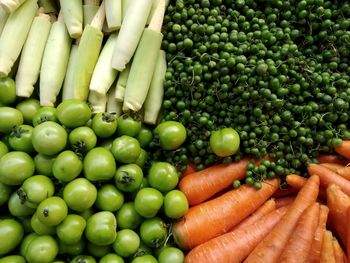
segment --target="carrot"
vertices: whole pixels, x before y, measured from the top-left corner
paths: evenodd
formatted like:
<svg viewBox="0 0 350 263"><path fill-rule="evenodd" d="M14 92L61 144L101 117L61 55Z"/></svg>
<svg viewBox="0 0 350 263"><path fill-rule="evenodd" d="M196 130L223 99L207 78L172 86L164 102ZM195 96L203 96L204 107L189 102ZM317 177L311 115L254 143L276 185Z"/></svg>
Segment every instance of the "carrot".
<svg viewBox="0 0 350 263"><path fill-rule="evenodd" d="M195 172L196 172L195 165L191 163L192 164L187 164L185 171L182 173L181 178L186 177L186 176Z"/></svg>
<svg viewBox="0 0 350 263"><path fill-rule="evenodd" d="M325 205L320 205L320 211L317 228L315 232L315 234L310 252L308 258L308 262L311 263L318 263L320 260L321 249L323 240L323 234L326 229L326 225L328 217L329 212L329 208Z"/></svg>
<svg viewBox="0 0 350 263"><path fill-rule="evenodd" d="M246 158L236 162L234 162L228 165L221 164L212 166L206 169L199 171L193 173L185 177L180 180L179 188L186 196L190 205L198 204L208 199L216 193L226 188L232 184L234 180L238 180L243 179L247 170L247 165L250 160Z"/></svg>
<svg viewBox="0 0 350 263"><path fill-rule="evenodd" d="M335 257L335 261L338 263L344 263L344 259L346 258L345 254L338 241L336 238L333 238L332 242L333 246L334 255Z"/></svg>
<svg viewBox="0 0 350 263"><path fill-rule="evenodd" d="M286 196L288 197L275 198L274 201L275 199L276 208L279 208L283 206L289 205L294 202L295 198L295 196Z"/></svg>
<svg viewBox="0 0 350 263"><path fill-rule="evenodd" d="M338 155L332 154L322 154L317 157L317 158L320 163L336 163L344 165L348 162L346 160L342 160Z"/></svg>
<svg viewBox="0 0 350 263"><path fill-rule="evenodd" d="M319 176L311 176L308 180L304 187L301 189L296 197L295 201L291 204L287 213L277 224L274 228L259 244L248 257L245 261L247 263L263 263L267 262L272 263L277 262L284 248L300 217L304 210L316 201L318 195L319 183Z"/></svg>
<svg viewBox="0 0 350 263"><path fill-rule="evenodd" d="M314 235L317 227L320 207L319 203L314 203L305 210L301 216L293 232L288 241L288 245L284 249L278 262L286 262L290 263L293 262L298 263L302 263L307 262L308 256L311 249L312 244Z"/></svg>
<svg viewBox="0 0 350 263"><path fill-rule="evenodd" d="M320 163L320 165L321 165L328 168L329 169L335 172L338 172L336 171L340 168L343 168L344 166L343 164L335 163Z"/></svg>
<svg viewBox="0 0 350 263"><path fill-rule="evenodd" d="M323 163L322 166L326 167L332 171L336 173L342 177L348 180L350 180L350 166L345 166L340 164L332 163Z"/></svg>
<svg viewBox="0 0 350 263"><path fill-rule="evenodd" d="M350 181L350 166L346 166L341 168L340 168L336 170L336 173L342 177Z"/></svg>
<svg viewBox="0 0 350 263"><path fill-rule="evenodd" d="M347 180L336 173L323 166L319 164L309 164L307 168L310 175L318 175L320 178L321 185L326 186L330 185L331 184L336 184L340 186L343 192L344 192L349 195L350 195L350 181Z"/></svg>
<svg viewBox="0 0 350 263"><path fill-rule="evenodd" d="M350 140L343 140L341 144L338 146L334 148L337 153L344 157L348 159L350 159Z"/></svg>
<svg viewBox="0 0 350 263"><path fill-rule="evenodd" d="M292 187L296 189L300 189L306 184L307 180L307 178L301 176L296 174L290 174L286 176L286 180L288 184ZM323 188L320 188L319 191L319 196L323 198L326 196L325 191Z"/></svg>
<svg viewBox="0 0 350 263"><path fill-rule="evenodd" d="M324 232L322 246L321 252L320 263L337 263L335 260L333 246L333 236L331 232L332 231L326 230Z"/></svg>
<svg viewBox="0 0 350 263"><path fill-rule="evenodd" d="M347 223L348 225L347 216L347 210L350 206L350 197L343 192L340 187L332 183L327 189L327 205L329 209L329 216L330 224L338 235L344 244L346 244L347 238Z"/></svg>
<svg viewBox="0 0 350 263"><path fill-rule="evenodd" d="M172 232L176 241L181 248L186 249L190 249L211 239L227 232L262 205L273 193L279 187L279 179L273 179L271 180L267 180L262 183L262 188L259 190L247 185L243 185L237 189L233 189L218 197L195 206L191 207L181 219L173 224Z"/></svg>
<svg viewBox="0 0 350 263"><path fill-rule="evenodd" d="M345 243L345 247L347 254L347 261L350 262L350 227L347 227L346 238L347 238L347 242ZM346 213L346 218L347 222L350 222L349 219L350 221L350 207L348 207Z"/></svg>
<svg viewBox="0 0 350 263"><path fill-rule="evenodd" d="M348 227L347 230L347 242L345 246L346 248L347 256L347 258L348 256L347 261L350 262L350 227ZM348 207L346 217L347 215L347 222L350 222L349 219L350 221L350 207Z"/></svg>
<svg viewBox="0 0 350 263"><path fill-rule="evenodd" d="M268 214L276 209L276 204L274 199L270 199L267 201L253 213L248 217L241 222L232 229L231 230L231 231L239 229L245 228L259 220L264 216Z"/></svg>
<svg viewBox="0 0 350 263"><path fill-rule="evenodd" d="M299 189L303 187L307 181L307 178L301 176L296 174L288 174L286 177L286 181L290 186L294 188Z"/></svg>
<svg viewBox="0 0 350 263"><path fill-rule="evenodd" d="M267 233L271 231L276 224L287 211L288 207L283 207L269 213L261 218L260 220L253 223L248 227L236 229L227 233L210 240L209 241L198 246L191 250L187 255L185 259L185 263L210 263L214 262L227 263L238 263L242 262L263 238Z"/></svg>

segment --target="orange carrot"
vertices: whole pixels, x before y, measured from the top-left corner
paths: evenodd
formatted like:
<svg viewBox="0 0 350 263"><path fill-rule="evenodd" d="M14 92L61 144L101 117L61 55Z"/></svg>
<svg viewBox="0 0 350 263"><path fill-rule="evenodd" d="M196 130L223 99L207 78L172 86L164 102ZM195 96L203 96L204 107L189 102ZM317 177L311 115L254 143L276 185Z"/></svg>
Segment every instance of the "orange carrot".
<svg viewBox="0 0 350 263"><path fill-rule="evenodd" d="M344 165L337 163L320 163L320 165L321 165L328 168L329 169L335 172L340 168L343 168L344 166Z"/></svg>
<svg viewBox="0 0 350 263"><path fill-rule="evenodd" d="M298 263L302 263L307 262L308 256L311 249L313 238L317 227L319 215L320 206L318 203L314 203L305 210L298 221L296 226L287 243L288 244L284 249L278 262L285 263L291 263L293 262Z"/></svg>
<svg viewBox="0 0 350 263"><path fill-rule="evenodd" d="M308 207L316 201L318 195L319 183L319 176L311 176L308 180L304 187L301 189L296 197L295 201L291 204L287 213L277 224L274 228L259 244L248 257L245 261L247 263L263 263L267 262L272 263L278 262L280 256L301 215L307 207Z"/></svg>
<svg viewBox="0 0 350 263"><path fill-rule="evenodd" d="M350 180L350 166L346 166L338 164L332 163L325 163L320 165L326 167L332 171L336 173L342 177L348 180Z"/></svg>
<svg viewBox="0 0 350 263"><path fill-rule="evenodd" d="M336 173L323 166L319 164L309 164L307 168L310 175L318 175L320 178L321 185L326 186L330 185L331 184L336 184L340 186L343 192L344 192L349 195L350 195L350 181L342 177Z"/></svg>
<svg viewBox="0 0 350 263"><path fill-rule="evenodd" d="M346 248L348 259L347 259L350 263L350 227L348 227L347 230L347 239ZM349 219L350 221L350 206L347 210L347 222L350 222Z"/></svg>
<svg viewBox="0 0 350 263"><path fill-rule="evenodd" d="M186 176L195 172L196 172L195 165L191 163L189 164L187 164L185 171L182 173L181 178L186 177Z"/></svg>
<svg viewBox="0 0 350 263"><path fill-rule="evenodd" d="M338 155L332 154L322 154L317 157L317 158L320 163L336 163L344 165L348 162L346 160L342 160Z"/></svg>
<svg viewBox="0 0 350 263"><path fill-rule="evenodd" d="M327 205L329 209L329 218L330 224L334 229L344 244L346 244L347 238L347 223L348 225L347 216L347 210L350 206L350 197L343 192L338 185L331 184L327 189Z"/></svg>
<svg viewBox="0 0 350 263"><path fill-rule="evenodd" d="M234 180L239 179L237 180L243 179L247 170L247 165L250 159L244 158L237 162L232 163L227 165L221 164L212 166L203 170L192 173L181 179L179 184L179 188L186 196L190 205L198 204L208 199L215 194L226 188L232 184Z"/></svg>
<svg viewBox="0 0 350 263"><path fill-rule="evenodd" d="M350 181L350 166L345 166L336 170L336 173L342 177Z"/></svg>
<svg viewBox="0 0 350 263"><path fill-rule="evenodd" d="M210 240L209 241L198 246L191 250L187 255L185 259L185 263L211 263L215 262L226 263L238 263L242 262L263 238L268 233L269 233L281 218L287 211L288 207L282 207L262 217L260 220L255 222L248 227L238 229L234 230Z"/></svg>
<svg viewBox="0 0 350 263"><path fill-rule="evenodd" d="M232 229L231 230L231 231L243 228L245 228L259 220L264 216L268 214L276 209L276 204L274 199L270 199L267 201L253 213L248 217L241 222Z"/></svg>
<svg viewBox="0 0 350 263"><path fill-rule="evenodd" d="M259 190L247 185L243 185L237 189L234 189L216 198L192 207L188 211L181 219L174 223L172 230L172 232L178 245L184 249L190 249L211 239L227 232L252 213L271 197L273 193L279 186L279 179L273 179L262 182L262 188Z"/></svg>
<svg viewBox="0 0 350 263"><path fill-rule="evenodd" d="M320 257L323 239L323 234L326 229L326 225L328 217L329 212L329 208L325 205L320 205L320 211L318 223L317 227L310 252L308 258L308 262L311 263L317 263L320 261Z"/></svg>
<svg viewBox="0 0 350 263"><path fill-rule="evenodd" d="M296 174L288 174L286 177L286 181L290 186L294 188L299 189L303 187L307 181L307 178L301 176Z"/></svg>
<svg viewBox="0 0 350 263"><path fill-rule="evenodd" d="M294 202L295 198L295 196L286 196L288 197L275 198L274 201L275 199L276 208L278 208L284 206L289 205Z"/></svg>
<svg viewBox="0 0 350 263"><path fill-rule="evenodd" d="M339 146L335 147L335 151L342 156L348 159L350 159L350 140L343 140L341 144Z"/></svg>
<svg viewBox="0 0 350 263"><path fill-rule="evenodd" d="M286 180L288 184L292 187L296 189L300 189L306 184L307 180L307 178L301 176L296 174L290 174L286 176ZM319 196L323 198L326 196L324 188L320 188L319 191Z"/></svg>
<svg viewBox="0 0 350 263"><path fill-rule="evenodd" d="M344 263L345 255L345 254L338 241L336 238L333 238L332 242L333 244L333 248L335 259L336 262L339 263Z"/></svg>
<svg viewBox="0 0 350 263"><path fill-rule="evenodd" d="M334 254L333 243L333 236L331 232L332 231L326 230L324 231L322 247L321 252L320 263L337 263L335 260Z"/></svg>

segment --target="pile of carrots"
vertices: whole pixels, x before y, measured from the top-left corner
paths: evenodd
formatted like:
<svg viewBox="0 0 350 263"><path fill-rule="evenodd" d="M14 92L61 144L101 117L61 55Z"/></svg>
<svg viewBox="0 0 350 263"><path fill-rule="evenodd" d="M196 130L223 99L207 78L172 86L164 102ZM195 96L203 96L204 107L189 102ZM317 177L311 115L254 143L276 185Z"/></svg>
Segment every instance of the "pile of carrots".
<svg viewBox="0 0 350 263"><path fill-rule="evenodd" d="M344 158L340 159L335 156L324 156L319 159L320 163L309 164L307 168L309 176L307 178L296 174L290 174L285 178L291 190L285 191L288 195L281 197L280 182L278 178L265 180L259 190L247 185L242 186L236 189L230 188L234 180L244 179L249 158L227 165L217 165L201 171L194 171L189 167L179 184L179 188L185 193L191 206L188 212L180 219L173 224L172 231L175 239L179 246L188 252L185 258L185 263L200 262L240 263L291 262L320 262L343 263L350 262L350 212L350 165L350 141L343 141L341 145L335 148L336 152Z"/></svg>

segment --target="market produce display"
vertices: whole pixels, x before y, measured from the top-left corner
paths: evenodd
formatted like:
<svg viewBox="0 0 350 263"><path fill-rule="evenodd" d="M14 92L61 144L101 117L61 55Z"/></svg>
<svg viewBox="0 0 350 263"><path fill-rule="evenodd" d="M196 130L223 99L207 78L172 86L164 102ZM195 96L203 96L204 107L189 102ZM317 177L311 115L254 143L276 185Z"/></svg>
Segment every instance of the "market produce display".
<svg viewBox="0 0 350 263"><path fill-rule="evenodd" d="M348 262L350 258L350 142L349 117L350 88L349 84L350 4L346 1L308 0L274 0L268 1L232 0L0 0L0 263L125 262L137 263L288 262Z"/></svg>

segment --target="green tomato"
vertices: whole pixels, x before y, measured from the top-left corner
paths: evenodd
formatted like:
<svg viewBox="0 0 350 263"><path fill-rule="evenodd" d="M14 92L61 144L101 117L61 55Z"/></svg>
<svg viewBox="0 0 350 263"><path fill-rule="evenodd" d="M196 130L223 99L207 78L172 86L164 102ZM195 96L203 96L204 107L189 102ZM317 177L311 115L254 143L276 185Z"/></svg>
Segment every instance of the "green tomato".
<svg viewBox="0 0 350 263"><path fill-rule="evenodd" d="M0 263L26 263L26 261L24 257L19 255L9 255L11 256L6 256L1 259L0 258Z"/></svg>
<svg viewBox="0 0 350 263"><path fill-rule="evenodd" d="M139 142L141 147L143 148L148 147L153 138L153 134L151 130L148 128L144 126L142 126L141 129L136 137Z"/></svg>
<svg viewBox="0 0 350 263"><path fill-rule="evenodd" d="M22 124L24 125L15 126L12 130L9 136L8 142L11 148L16 151L21 151L26 152L30 154L30 153L34 152L34 148L32 144L32 139L33 127L28 125Z"/></svg>
<svg viewBox="0 0 350 263"><path fill-rule="evenodd" d="M97 136L103 138L107 138L111 136L116 132L118 123L117 119L115 114L107 113L98 113L93 117L92 122L92 128Z"/></svg>
<svg viewBox="0 0 350 263"><path fill-rule="evenodd" d="M118 255L113 253L109 253L102 257L99 261L99 263L123 263L125 262L123 258Z"/></svg>
<svg viewBox="0 0 350 263"><path fill-rule="evenodd" d="M66 244L74 244L78 242L82 237L86 226L86 222L84 218L82 216L75 214L68 214L65 218L56 228L56 232L59 239Z"/></svg>
<svg viewBox="0 0 350 263"><path fill-rule="evenodd" d="M183 263L184 261L184 253L179 249L175 247L164 247L166 248L162 249L158 257L158 262L161 263Z"/></svg>
<svg viewBox="0 0 350 263"><path fill-rule="evenodd" d="M23 124L23 117L22 113L18 110L14 108L8 107L0 107L0 133L2 133L6 134L10 133L13 128L13 127L18 126Z"/></svg>
<svg viewBox="0 0 350 263"><path fill-rule="evenodd" d="M20 102L16 105L16 109L18 109L22 114L24 119L24 123L30 125L34 124L33 123L33 118L34 116L38 111L41 108L39 100L33 98L29 98Z"/></svg>
<svg viewBox="0 0 350 263"><path fill-rule="evenodd" d="M225 128L212 132L210 138L209 143L210 141L210 147L215 154L220 157L226 157L230 156L234 154L239 150L240 142L240 138L238 132L231 128Z"/></svg>
<svg viewBox="0 0 350 263"><path fill-rule="evenodd" d="M174 121L166 121L157 125L157 126L154 131L155 136L159 138L159 142L162 149L167 150L174 150L178 148L183 144L186 139L187 135L186 133L186 129L181 123Z"/></svg>
<svg viewBox="0 0 350 263"><path fill-rule="evenodd" d="M1 157L5 155L5 154L9 152L9 150L6 144L2 141L0 141L0 160L1 158Z"/></svg>
<svg viewBox="0 0 350 263"><path fill-rule="evenodd" d="M91 256L87 255L79 255L75 257L69 262L72 263L95 263L97 262L95 258Z"/></svg>
<svg viewBox="0 0 350 263"><path fill-rule="evenodd" d="M91 181L107 181L113 178L116 172L116 163L114 158L111 152L106 149L102 147L96 147L88 152L84 159L84 173L85 177Z"/></svg>
<svg viewBox="0 0 350 263"><path fill-rule="evenodd" d="M133 263L158 263L157 259L154 256L150 255L142 255L144 256L140 256L135 258L130 262Z"/></svg>
<svg viewBox="0 0 350 263"><path fill-rule="evenodd" d="M37 233L33 232L31 233L26 235L23 239L20 245L20 255L24 256L24 258L27 252L27 249L29 245L35 238L39 236Z"/></svg>
<svg viewBox="0 0 350 263"><path fill-rule="evenodd" d="M72 151L68 150L67 150L58 154L53 163L52 168L52 172L54 177L62 182L68 182L74 179L79 176L83 169L83 163L77 154Z"/></svg>
<svg viewBox="0 0 350 263"><path fill-rule="evenodd" d="M68 208L66 202L61 198L57 196L53 196L46 199L39 204L36 211L39 220L43 223L49 226L56 226L62 222L64 220L68 213Z"/></svg>
<svg viewBox="0 0 350 263"><path fill-rule="evenodd" d="M115 212L121 208L124 202L124 194L113 185L111 184L107 184L100 187L97 191L97 198L95 204L96 207L101 210L106 211Z"/></svg>
<svg viewBox="0 0 350 263"><path fill-rule="evenodd" d="M166 223L160 218L158 217L153 217L155 218L150 218L143 221L140 227L140 234L141 238L146 245L153 248L158 248L162 246L165 242L168 234L168 231Z"/></svg>
<svg viewBox="0 0 350 263"><path fill-rule="evenodd" d="M88 218L85 233L86 238L92 243L100 246L109 245L113 244L113 243L116 238L117 234L116 230L117 226L117 221L113 213L106 211L102 211L94 214Z"/></svg>
<svg viewBox="0 0 350 263"><path fill-rule="evenodd" d="M139 156L135 162L135 164L136 164L142 168L143 168L147 160L148 156L147 152L143 149L141 147L141 151Z"/></svg>
<svg viewBox="0 0 350 263"><path fill-rule="evenodd" d="M166 192L171 190L175 188L177 186L179 179L176 168L172 165L170 163L164 162L154 162L150 168L148 175L148 181L151 186L156 189L162 192Z"/></svg>
<svg viewBox="0 0 350 263"><path fill-rule="evenodd" d="M0 206L1 206L7 202L8 202L9 199L12 192L12 190L11 186L8 185L1 182L0 183Z"/></svg>
<svg viewBox="0 0 350 263"><path fill-rule="evenodd" d="M8 201L8 209L11 215L12 215L16 217L22 217L29 216L35 213L35 209L36 208L28 207L16 192L13 192L10 197Z"/></svg>
<svg viewBox="0 0 350 263"><path fill-rule="evenodd" d="M138 234L134 231L130 229L124 229L117 232L117 236L116 239L113 244L113 248L115 252L119 255L123 257L128 257L135 253L137 250L140 244L140 238Z"/></svg>
<svg viewBox="0 0 350 263"><path fill-rule="evenodd" d="M52 181L49 177L42 175L34 175L34 176L27 178L23 183L21 187L17 192L17 193L20 197L25 203L26 204L31 207L37 207L38 204L47 198L53 196L55 189L54 183Z"/></svg>
<svg viewBox="0 0 350 263"><path fill-rule="evenodd" d="M172 190L165 195L164 200L164 211L167 217L174 219L177 219L181 217L188 211L189 207L188 201L184 193L178 190Z"/></svg>
<svg viewBox="0 0 350 263"><path fill-rule="evenodd" d="M57 122L58 120L56 114L56 108L45 106L37 110L37 111L32 118L32 123L34 127L44 122L48 121Z"/></svg>
<svg viewBox="0 0 350 263"><path fill-rule="evenodd" d="M33 159L27 153L18 151L14 151L6 154L0 159L0 182L9 185L20 185L28 178L34 174L35 167Z"/></svg>
<svg viewBox="0 0 350 263"><path fill-rule="evenodd" d="M155 216L163 205L163 198L164 200L162 193L156 189L147 187L139 190L136 195L135 200L135 208L138 213L142 216L146 218L151 218Z"/></svg>
<svg viewBox="0 0 350 263"><path fill-rule="evenodd" d="M113 141L111 151L118 162L125 163L134 163L138 158L141 152L141 148L139 143L135 138L125 135L124 135L117 138Z"/></svg>
<svg viewBox="0 0 350 263"><path fill-rule="evenodd" d="M0 240L2 240L2 242L0 242L0 256L4 255L10 252L17 247L20 243L24 235L24 230L21 224L15 220L13 219L2 219L4 220L0 220Z"/></svg>
<svg viewBox="0 0 350 263"><path fill-rule="evenodd" d="M52 172L53 168L53 164L56 157L55 155L50 156L38 153L34 158L35 169L37 174L39 174L47 176L52 176L53 174Z"/></svg>
<svg viewBox="0 0 350 263"><path fill-rule="evenodd" d="M87 242L87 250L88 254L94 257L99 258L103 257L104 256L112 251L112 249L111 245L105 245L101 246L94 244L90 242Z"/></svg>
<svg viewBox="0 0 350 263"><path fill-rule="evenodd" d="M63 190L63 199L67 204L69 208L75 211L82 212L92 207L96 200L97 196L97 190L95 186L91 182L85 178L78 178L73 180L66 185Z"/></svg>
<svg viewBox="0 0 350 263"><path fill-rule="evenodd" d="M123 204L121 208L117 211L116 216L118 224L118 228L123 229L137 229L137 227L141 224L142 220L142 218L140 214L136 211L135 207L134 202L127 202Z"/></svg>
<svg viewBox="0 0 350 263"><path fill-rule="evenodd" d="M39 235L54 235L56 232L56 226L49 226L41 222L38 217L36 213L34 213L31 218L31 225L34 232Z"/></svg>
<svg viewBox="0 0 350 263"><path fill-rule="evenodd" d="M139 189L142 182L143 177L143 173L141 168L138 165L134 164L126 164L128 165L123 165L118 168L116 174L114 178L115 183L118 189L124 192L133 192Z"/></svg>
<svg viewBox="0 0 350 263"><path fill-rule="evenodd" d="M139 133L140 132L142 123L141 122L141 118L139 114L135 113L126 113L118 117L117 122L118 122L118 126L117 131L118 135L126 135L132 137L136 137Z"/></svg>
<svg viewBox="0 0 350 263"><path fill-rule="evenodd" d="M35 237L30 243L27 248L26 259L28 263L49 263L53 262L56 257L58 253L58 245L56 241L52 236L48 235L44 235L36 237Z"/></svg>
<svg viewBox="0 0 350 263"><path fill-rule="evenodd" d="M84 127L79 127L74 129L70 132L68 137L69 143L72 148L75 152L84 153L89 151L95 147L97 142L97 137L93 130L89 127L83 126Z"/></svg>
<svg viewBox="0 0 350 263"><path fill-rule="evenodd" d="M66 147L67 141L68 136L66 130L62 126L57 123L51 121L47 121L35 126L32 135L32 143L35 150L39 153L46 155L54 155L60 152Z"/></svg>
<svg viewBox="0 0 350 263"><path fill-rule="evenodd" d="M82 254L85 248L85 241L84 239L80 239L80 240L73 244L67 244L63 242L63 241L59 239L58 242L59 250L58 254L63 254L71 256L77 256Z"/></svg>
<svg viewBox="0 0 350 263"><path fill-rule="evenodd" d="M12 78L8 77L4 77L0 78L0 104L5 105L9 105L15 102L17 98L16 93L16 86L15 82Z"/></svg>
<svg viewBox="0 0 350 263"><path fill-rule="evenodd" d="M57 107L57 117L61 124L69 128L74 128L85 125L89 120L91 117L92 113L90 108L87 103L83 102L78 99L69 99L60 103Z"/></svg>

